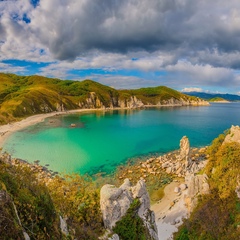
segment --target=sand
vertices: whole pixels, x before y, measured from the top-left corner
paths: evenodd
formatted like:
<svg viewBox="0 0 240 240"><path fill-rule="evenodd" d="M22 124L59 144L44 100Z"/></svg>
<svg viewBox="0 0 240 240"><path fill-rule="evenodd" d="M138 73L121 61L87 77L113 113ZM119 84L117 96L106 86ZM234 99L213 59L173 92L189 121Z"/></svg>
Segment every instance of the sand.
<svg viewBox="0 0 240 240"><path fill-rule="evenodd" d="M172 234L178 230L178 226L182 223L182 218L185 218L187 215L187 210L185 206L183 196L184 198L184 192L187 190L183 191L182 191L181 195L176 194L173 189L181 184L178 182L173 182L171 183L165 187L164 191L165 195L164 196L159 202L151 206L151 210L155 211L156 222L158 230L158 234L159 240L167 240L172 239Z"/></svg>

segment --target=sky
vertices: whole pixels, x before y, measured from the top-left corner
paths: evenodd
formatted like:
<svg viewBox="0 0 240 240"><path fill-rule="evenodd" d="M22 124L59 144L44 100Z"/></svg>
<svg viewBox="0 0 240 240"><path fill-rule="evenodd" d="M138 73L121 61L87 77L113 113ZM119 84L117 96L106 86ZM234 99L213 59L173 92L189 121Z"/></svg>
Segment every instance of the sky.
<svg viewBox="0 0 240 240"><path fill-rule="evenodd" d="M202 91L240 94L240 0L98 0L0 0L0 72L7 72L23 75L39 75L56 78L78 80L90 79L118 89L135 88L164 85L182 91Z"/></svg>

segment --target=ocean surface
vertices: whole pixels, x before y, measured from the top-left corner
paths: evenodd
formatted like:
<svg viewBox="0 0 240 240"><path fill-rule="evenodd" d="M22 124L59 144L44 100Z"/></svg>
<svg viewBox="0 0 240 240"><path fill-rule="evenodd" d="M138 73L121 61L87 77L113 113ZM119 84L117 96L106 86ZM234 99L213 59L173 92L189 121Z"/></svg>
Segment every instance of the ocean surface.
<svg viewBox="0 0 240 240"><path fill-rule="evenodd" d="M41 165L49 165L50 170L67 173L72 172L94 174L98 172L104 172L108 173L115 170L117 166L124 163L131 158L140 158L153 154L162 154L179 148L179 141L185 135L189 138L191 146L196 147L208 145L215 138L233 125L240 125L240 103L216 103L209 106L193 107L169 107L153 108L142 110L118 110L102 112L99 111L93 112L58 116L46 119L43 123L36 124L11 135L4 144L3 149L16 157L32 162L39 160ZM70 127L71 124L76 124L76 127Z"/></svg>

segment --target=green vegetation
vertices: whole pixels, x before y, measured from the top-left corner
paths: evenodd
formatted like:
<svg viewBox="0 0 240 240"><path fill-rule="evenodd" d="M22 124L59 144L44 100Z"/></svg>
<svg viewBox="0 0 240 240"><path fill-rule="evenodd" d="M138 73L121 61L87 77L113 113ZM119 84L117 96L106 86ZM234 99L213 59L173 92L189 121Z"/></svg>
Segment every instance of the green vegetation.
<svg viewBox="0 0 240 240"><path fill-rule="evenodd" d="M112 88L90 80L85 80L81 82L77 81L53 79L40 76L19 76L12 74L6 74L0 73L0 124L3 124L21 119L28 116L41 113L74 109L83 108L119 107L119 102L120 100L125 103L135 96L145 104L152 105L159 103L166 104L166 100L173 99L177 102L182 99L190 101L198 98L188 96L166 87L147 88L143 88L136 90L117 90Z"/></svg>
<svg viewBox="0 0 240 240"><path fill-rule="evenodd" d="M67 222L73 235L80 237L79 239L87 240L92 239L97 239L99 235L103 234L103 228L102 215L100 209L100 198L99 194L100 192L89 178L87 179L77 174L67 175L62 178L58 176L53 179L48 185L48 188L56 209L62 216L67 217Z"/></svg>
<svg viewBox="0 0 240 240"><path fill-rule="evenodd" d="M113 231L119 235L120 239L129 240L146 240L151 239L151 237L146 227L144 226L143 221L138 215L137 213L139 208L141 204L139 200L140 199L135 199L130 206L130 207L127 211L126 215L119 221L118 221L113 229Z"/></svg>
<svg viewBox="0 0 240 240"><path fill-rule="evenodd" d="M223 98L219 97L215 97L208 100L211 102L221 102L222 101L226 102L228 101Z"/></svg>
<svg viewBox="0 0 240 240"><path fill-rule="evenodd" d="M166 104L166 101L172 98L176 101L180 101L181 99L186 100L196 100L196 97L189 96L181 93L177 91L164 86L158 86L160 87L155 87L143 88L132 90L122 90L118 91L123 94L124 94L125 97L130 96L135 96L139 99L146 105L154 105L160 102L163 104Z"/></svg>
<svg viewBox="0 0 240 240"><path fill-rule="evenodd" d="M64 178L57 176L49 181L47 187L43 180L39 180L37 173L34 173L28 165L23 163L16 165L11 165L4 162L0 156L0 227L1 239L23 239L23 229L27 232L31 239L97 239L99 235L103 233L103 225L100 211L99 190L94 185L91 180L78 175L64 176ZM66 218L69 232L69 236L65 236L60 229L60 216ZM15 213L14 206L16 207L17 213Z"/></svg>
<svg viewBox="0 0 240 240"><path fill-rule="evenodd" d="M222 144L226 134L226 133L221 135L213 141L212 145L208 148L209 161L206 167L206 172L209 177L209 181L211 192L209 195L201 196L199 199L199 203L197 207L191 215L189 219L185 220L183 225L179 229L178 233L175 234L175 239L181 240L189 239L220 240L231 239L235 240L240 239L240 201L235 192L239 178L240 160L240 143L228 143Z"/></svg>
<svg viewBox="0 0 240 240"><path fill-rule="evenodd" d="M61 239L61 234L58 227L59 223L59 218L58 218L48 190L45 185L38 182L36 176L34 175L29 167L8 165L1 161L0 164L0 181L1 191L0 189L1 196L4 196L5 201L0 201L0 225L1 239L22 239L21 232L22 226L29 235L31 239L50 239L50 236L56 236L56 239ZM14 210L13 205L15 205L22 225L21 228Z"/></svg>

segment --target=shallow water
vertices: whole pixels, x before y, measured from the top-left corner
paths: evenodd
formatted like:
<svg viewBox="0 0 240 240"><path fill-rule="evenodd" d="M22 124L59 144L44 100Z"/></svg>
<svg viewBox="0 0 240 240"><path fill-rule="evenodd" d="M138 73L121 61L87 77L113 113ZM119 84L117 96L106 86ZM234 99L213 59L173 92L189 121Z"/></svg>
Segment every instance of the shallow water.
<svg viewBox="0 0 240 240"><path fill-rule="evenodd" d="M113 171L119 164L123 163L130 158L155 153L163 153L179 148L179 140L186 134L189 138L191 146L199 147L210 144L212 140L225 130L233 125L240 125L240 103L228 103L226 104L211 104L210 106L192 107L168 107L140 110L125 110L101 112L94 112L54 117L46 119L44 122L27 128L21 131L14 133L5 143L3 149L16 157L30 161L39 160L41 165L50 164L49 168L55 171L64 172L76 172L93 174L100 171L105 172ZM69 127L72 123L76 124L75 128Z"/></svg>

